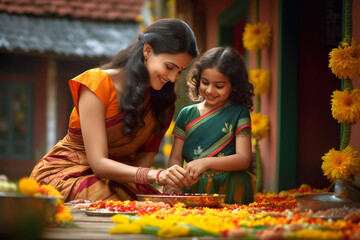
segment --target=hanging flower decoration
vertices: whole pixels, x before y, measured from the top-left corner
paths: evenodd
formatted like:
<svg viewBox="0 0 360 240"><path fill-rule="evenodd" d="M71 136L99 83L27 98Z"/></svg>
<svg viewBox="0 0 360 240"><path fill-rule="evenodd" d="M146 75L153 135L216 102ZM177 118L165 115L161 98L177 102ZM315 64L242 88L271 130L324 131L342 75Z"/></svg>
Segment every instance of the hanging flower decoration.
<svg viewBox="0 0 360 240"><path fill-rule="evenodd" d="M342 43L339 47L332 50L329 54L330 59L329 62L329 66L334 74L340 79L345 78L354 79L360 75L360 45L356 45L354 40L352 40L352 44L350 45L347 43Z"/></svg>
<svg viewBox="0 0 360 240"><path fill-rule="evenodd" d="M270 45L271 33L271 29L268 23L260 23L256 24L246 24L244 29L243 38L243 43L244 47L250 51L254 51L256 52L265 48Z"/></svg>
<svg viewBox="0 0 360 240"><path fill-rule="evenodd" d="M270 72L269 70L255 69L250 69L249 72L249 77L250 81L254 86L254 93L257 94L262 95L260 94L265 94L269 91L270 85Z"/></svg>
<svg viewBox="0 0 360 240"><path fill-rule="evenodd" d="M350 94L348 90L341 91L337 90L333 92L332 98L331 103L332 101L332 109L331 107L333 117L340 123L342 122L346 122L349 124L353 124L358 122L360 118L360 90L358 89L353 89Z"/></svg>
<svg viewBox="0 0 360 240"><path fill-rule="evenodd" d="M326 154L322 158L323 162L322 167L324 174L329 180L333 181L337 179L341 179L347 181L353 181L352 177L360 173L360 158L357 157L357 151L350 146L348 146L342 151L338 151L333 148Z"/></svg>
<svg viewBox="0 0 360 240"><path fill-rule="evenodd" d="M259 113L254 113L250 115L252 116L251 117L252 133L253 137L261 139L263 138L267 138L268 136L269 128L269 124L270 122L268 117Z"/></svg>

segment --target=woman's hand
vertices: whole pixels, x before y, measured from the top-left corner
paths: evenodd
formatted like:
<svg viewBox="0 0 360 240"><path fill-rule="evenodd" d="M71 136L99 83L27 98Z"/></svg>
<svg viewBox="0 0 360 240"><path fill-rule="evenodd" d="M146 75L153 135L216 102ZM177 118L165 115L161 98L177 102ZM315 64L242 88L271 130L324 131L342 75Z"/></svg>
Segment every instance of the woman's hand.
<svg viewBox="0 0 360 240"><path fill-rule="evenodd" d="M197 180L200 174L208 169L208 165L207 164L208 162L206 158L202 158L202 159L193 160L186 164L185 169L186 171L192 179Z"/></svg>
<svg viewBox="0 0 360 240"><path fill-rule="evenodd" d="M185 169L181 167L178 165L174 165L164 170L159 174L158 179L159 184L164 185L170 185L171 187L178 188L189 188L189 187L193 182L194 181L190 176L185 170Z"/></svg>

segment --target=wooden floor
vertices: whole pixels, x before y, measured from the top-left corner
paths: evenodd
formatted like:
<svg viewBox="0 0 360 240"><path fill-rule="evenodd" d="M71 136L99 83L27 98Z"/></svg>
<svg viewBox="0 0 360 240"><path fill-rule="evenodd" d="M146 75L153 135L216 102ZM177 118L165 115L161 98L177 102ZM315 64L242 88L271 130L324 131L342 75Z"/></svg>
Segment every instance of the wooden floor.
<svg viewBox="0 0 360 240"><path fill-rule="evenodd" d="M164 239L152 235L118 234L110 234L108 230L116 225L112 221L110 216L89 216L79 210L75 209L71 209L74 220L75 227L46 227L43 231L42 235L42 239L47 240L93 240L97 239L101 240L122 239L146 239L150 240L157 239ZM189 239L194 240L199 239L203 240L207 239L211 240L220 238L208 237L191 237L187 238L177 238L183 240Z"/></svg>

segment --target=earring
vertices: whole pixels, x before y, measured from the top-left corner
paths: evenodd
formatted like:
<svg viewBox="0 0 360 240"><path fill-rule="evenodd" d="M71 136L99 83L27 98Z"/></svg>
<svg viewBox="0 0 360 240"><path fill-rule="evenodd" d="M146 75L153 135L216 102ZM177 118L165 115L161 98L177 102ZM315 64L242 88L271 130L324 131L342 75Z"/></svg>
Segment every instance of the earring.
<svg viewBox="0 0 360 240"><path fill-rule="evenodd" d="M144 59L144 65L148 64L147 63L147 59L145 57Z"/></svg>

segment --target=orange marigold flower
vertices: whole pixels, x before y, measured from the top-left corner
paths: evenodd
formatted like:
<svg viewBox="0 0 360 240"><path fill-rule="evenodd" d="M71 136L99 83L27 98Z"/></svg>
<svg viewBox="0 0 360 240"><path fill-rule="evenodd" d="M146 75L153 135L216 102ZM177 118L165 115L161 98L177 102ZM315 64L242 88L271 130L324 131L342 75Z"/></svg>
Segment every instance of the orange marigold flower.
<svg viewBox="0 0 360 240"><path fill-rule="evenodd" d="M357 155L357 151L350 146L347 146L344 150L338 151L333 148L321 158L323 159L322 168L324 174L329 180L333 180L340 179L347 181L351 181L352 175L356 175L360 173L360 159Z"/></svg>
<svg viewBox="0 0 360 240"><path fill-rule="evenodd" d="M245 27L243 35L243 41L244 47L250 51L255 51L255 52L263 49L267 47L270 43L271 33L271 29L268 23L259 23L257 24L246 24Z"/></svg>
<svg viewBox="0 0 360 240"><path fill-rule="evenodd" d="M332 50L329 54L330 59L329 62L329 66L331 70L338 78L342 78L347 79L345 78L353 79L360 75L360 45L356 45L354 39L351 46L348 46L348 44L344 44Z"/></svg>
<svg viewBox="0 0 360 240"><path fill-rule="evenodd" d="M32 196L35 194L39 187L39 185L35 180L35 179L27 177L24 177L20 179L18 183L19 189L19 191L23 194L27 195Z"/></svg>
<svg viewBox="0 0 360 240"><path fill-rule="evenodd" d="M360 118L360 89L353 89L349 94L348 90L342 91L337 90L333 92L332 98L331 103L332 101L332 109L331 107L333 117L340 123L341 122L346 122L350 124L353 124L358 122Z"/></svg>
<svg viewBox="0 0 360 240"><path fill-rule="evenodd" d="M270 85L270 72L269 70L255 69L250 69L249 72L249 78L251 82L254 86L254 93L257 94L262 95L260 94L265 94L269 91Z"/></svg>

